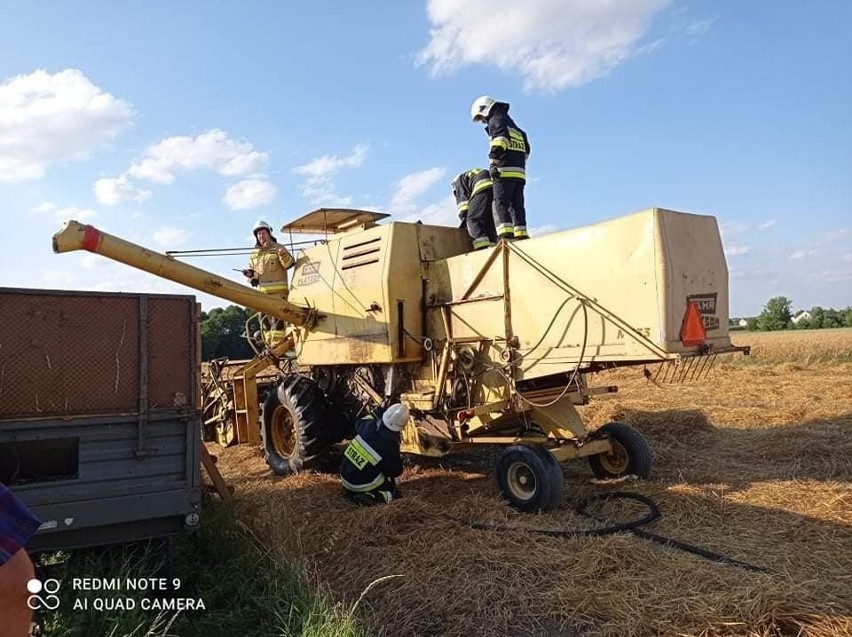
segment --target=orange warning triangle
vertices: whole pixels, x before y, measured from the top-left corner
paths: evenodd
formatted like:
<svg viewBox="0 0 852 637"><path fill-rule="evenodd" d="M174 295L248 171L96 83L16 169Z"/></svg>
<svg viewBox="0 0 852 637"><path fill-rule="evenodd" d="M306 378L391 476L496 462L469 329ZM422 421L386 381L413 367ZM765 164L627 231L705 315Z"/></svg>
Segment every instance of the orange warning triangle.
<svg viewBox="0 0 852 637"><path fill-rule="evenodd" d="M684 318L681 333L681 342L686 346L699 346L705 344L706 338L706 332L697 301L691 301L688 305Z"/></svg>

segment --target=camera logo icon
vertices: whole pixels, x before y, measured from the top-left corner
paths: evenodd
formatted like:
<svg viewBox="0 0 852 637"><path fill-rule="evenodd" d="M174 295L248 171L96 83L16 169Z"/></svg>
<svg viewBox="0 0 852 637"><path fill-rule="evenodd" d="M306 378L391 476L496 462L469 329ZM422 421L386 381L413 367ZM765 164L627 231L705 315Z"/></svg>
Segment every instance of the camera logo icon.
<svg viewBox="0 0 852 637"><path fill-rule="evenodd" d="M27 605L32 610L46 609L47 610L56 610L60 604L60 600L57 594L60 589L61 585L60 581L56 579L47 579L43 581L36 578L32 578L27 583L27 589L30 594L27 599Z"/></svg>

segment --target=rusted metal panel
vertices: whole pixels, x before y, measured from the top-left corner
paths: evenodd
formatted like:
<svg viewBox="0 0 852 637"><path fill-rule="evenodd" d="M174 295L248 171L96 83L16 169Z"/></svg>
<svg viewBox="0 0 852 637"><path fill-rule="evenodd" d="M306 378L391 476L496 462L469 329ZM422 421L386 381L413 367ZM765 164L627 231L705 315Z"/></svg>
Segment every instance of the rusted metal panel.
<svg viewBox="0 0 852 637"><path fill-rule="evenodd" d="M34 418L115 413L139 413L151 409L194 407L198 398L197 335L195 297L0 288L0 420L11 418ZM148 377L146 387L140 386L140 374Z"/></svg>
<svg viewBox="0 0 852 637"><path fill-rule="evenodd" d="M62 414L99 413L136 410L138 390L138 338L137 299L131 296L113 297L67 293L35 293L29 290L0 289L0 417L39 417Z"/></svg>
<svg viewBox="0 0 852 637"><path fill-rule="evenodd" d="M193 329L195 308L193 303L187 303L184 298L161 298L150 298L148 309L148 351L149 361L148 396L150 408L177 407L192 404L194 392L192 388L197 373L193 354L195 337Z"/></svg>

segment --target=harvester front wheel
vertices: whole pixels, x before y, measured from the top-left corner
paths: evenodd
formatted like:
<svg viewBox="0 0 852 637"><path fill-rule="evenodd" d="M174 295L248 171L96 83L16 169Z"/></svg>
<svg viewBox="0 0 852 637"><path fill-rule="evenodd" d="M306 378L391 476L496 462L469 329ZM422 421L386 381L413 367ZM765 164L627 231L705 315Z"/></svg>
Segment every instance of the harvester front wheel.
<svg viewBox="0 0 852 637"><path fill-rule="evenodd" d="M557 507L562 500L563 486L563 477L560 465L548 450L539 445L513 445L506 448L497 459L496 468L496 475L501 494L513 507L525 512L548 511Z"/></svg>
<svg viewBox="0 0 852 637"><path fill-rule="evenodd" d="M653 462L653 456L650 446L642 434L627 424L615 422L609 422L593 433L593 438L608 438L612 444L612 450L607 453L589 456L589 464L595 476L600 479L617 478L627 475L635 475L640 478L649 478Z"/></svg>
<svg viewBox="0 0 852 637"><path fill-rule="evenodd" d="M285 377L276 388L270 390L262 407L262 446L265 458L272 471L279 475L290 475L312 467L316 459L336 441L330 439L328 425L331 421L327 402L321 390L314 381L306 377L294 375Z"/></svg>

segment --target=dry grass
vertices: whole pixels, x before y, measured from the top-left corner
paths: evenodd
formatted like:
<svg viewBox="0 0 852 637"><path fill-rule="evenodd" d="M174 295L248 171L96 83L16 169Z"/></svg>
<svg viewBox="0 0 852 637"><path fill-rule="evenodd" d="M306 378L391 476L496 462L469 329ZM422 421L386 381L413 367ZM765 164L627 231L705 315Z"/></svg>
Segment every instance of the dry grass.
<svg viewBox="0 0 852 637"><path fill-rule="evenodd" d="M732 332L732 340L737 345L752 345L752 357L738 360L733 362L785 362L795 364L852 363L852 328L839 328L833 329L768 332Z"/></svg>
<svg viewBox="0 0 852 637"><path fill-rule="evenodd" d="M852 363L810 362L800 354L821 347L824 352L852 350L852 329L825 334L739 335L755 346L755 364L720 366L706 382L660 388L644 380L638 370L624 370L590 378L590 384L619 384L620 393L596 399L582 414L594 426L616 418L631 423L648 436L657 457L652 480L625 486L658 501L663 516L648 529L771 569L769 574L750 572L663 547L626 533L599 538L558 539L523 532L475 531L451 517L533 528L588 528L591 522L573 513L572 506L582 495L626 487L592 484L586 463L566 464L566 495L561 509L543 516L518 514L499 501L486 454L437 461L413 460L400 483L404 497L387 508L355 509L342 498L335 477L326 473L273 479L256 453L244 447L220 451L222 470L236 488L243 515L279 556L302 556L319 586L351 605L372 580L387 575L404 576L379 583L362 601L358 610L373 635L670 635L831 636L852 633ZM782 352L789 352L794 360L777 362Z"/></svg>

